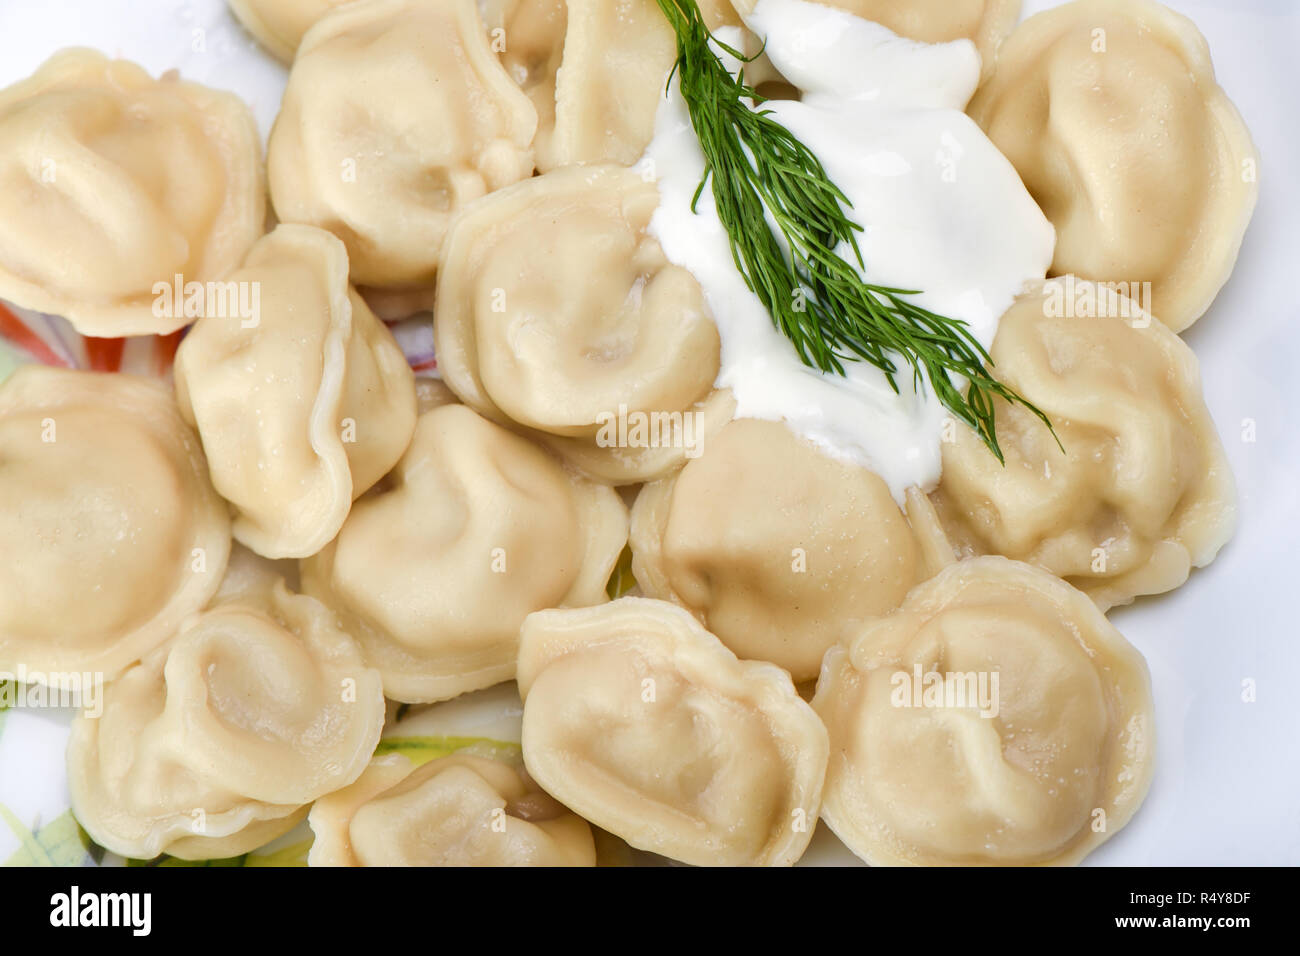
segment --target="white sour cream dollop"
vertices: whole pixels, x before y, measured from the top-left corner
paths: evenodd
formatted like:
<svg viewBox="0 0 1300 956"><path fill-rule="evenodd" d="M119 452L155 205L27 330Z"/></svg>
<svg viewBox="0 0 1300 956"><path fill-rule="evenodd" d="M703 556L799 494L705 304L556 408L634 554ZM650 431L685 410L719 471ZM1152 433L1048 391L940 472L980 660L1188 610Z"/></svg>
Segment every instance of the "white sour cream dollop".
<svg viewBox="0 0 1300 956"><path fill-rule="evenodd" d="M845 12L800 0L761 0L745 23L767 43L765 52L782 75L802 91L802 101L772 101L764 106L819 157L831 178L852 202L851 216L865 228L859 238L867 280L875 285L924 290L913 301L935 312L966 321L985 348L991 344L1000 318L1027 280L1044 277L1053 257L1055 233L1007 160L963 112L978 83L981 59L969 40L937 45L915 43ZM824 374L803 364L737 270L709 188L705 188L694 214L689 207L705 164L684 102L675 86L660 107L645 166L656 178L661 200L650 227L670 260L692 272L703 288L722 340L722 362L717 386L734 392L738 416L783 421L832 455L870 468L883 478L900 504L908 487L933 488L941 473L940 442L948 415L926 383L914 392L910 370L901 362L896 395L881 371L864 362L847 363L847 376ZM718 37L739 49L739 31Z"/></svg>

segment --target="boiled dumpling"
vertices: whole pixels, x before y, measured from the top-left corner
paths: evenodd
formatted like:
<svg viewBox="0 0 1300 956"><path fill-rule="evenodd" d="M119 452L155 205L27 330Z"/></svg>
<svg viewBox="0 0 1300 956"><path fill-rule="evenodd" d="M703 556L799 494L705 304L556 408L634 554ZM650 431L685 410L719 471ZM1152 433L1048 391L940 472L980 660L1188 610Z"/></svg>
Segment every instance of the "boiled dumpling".
<svg viewBox="0 0 1300 956"><path fill-rule="evenodd" d="M835 833L861 858L874 865L1075 864L1127 823L1144 799L1151 777L1154 748L1153 708L1146 662L1084 595L1042 570L994 556L957 563L914 590L895 614L867 626L848 646L837 645L827 655L812 704L830 731L831 751L822 814Z"/></svg>
<svg viewBox="0 0 1300 956"><path fill-rule="evenodd" d="M656 0L486 0L488 26L507 69L532 100L540 117L535 151L538 168L544 172L566 165L608 162L631 165L641 157L653 136L656 111L664 95L676 48L673 31ZM711 29L739 22L729 0L700 0L699 5Z"/></svg>
<svg viewBox="0 0 1300 956"><path fill-rule="evenodd" d="M405 702L432 702L508 680L514 677L519 626L531 611L558 606L585 606L606 600L605 585L627 539L627 510L614 490L575 477L542 448L482 418L464 405L446 405L421 415L409 449L390 476L354 506L337 539L320 554L303 563L303 587L329 604L360 642L368 662L382 671L386 695Z"/></svg>
<svg viewBox="0 0 1300 956"><path fill-rule="evenodd" d="M0 671L14 673L18 667L44 673L101 673L110 680L169 638L183 619L202 608L217 590L231 550L228 510L209 483L207 464L197 437L181 418L168 388L141 378L25 366L0 386L0 535L4 557L0 562Z"/></svg>
<svg viewBox="0 0 1300 956"><path fill-rule="evenodd" d="M288 830L303 814L303 806L358 779L378 743L385 714L379 673L365 666L355 642L335 625L327 609L310 597L293 594L268 570L242 567L261 560L243 551L232 562L236 580L166 646L105 688L102 716L76 718L68 747L69 784L75 817L98 843L124 856L148 858L164 852L184 858L209 858L247 851Z"/></svg>
<svg viewBox="0 0 1300 956"><path fill-rule="evenodd" d="M674 601L691 611L739 657L773 662L789 670L797 682L816 677L825 650L861 622L893 610L923 574L922 555L909 524L883 480L871 471L830 458L781 423L746 419L732 421L705 441L704 452L673 477L644 486L633 507L631 538L634 576L647 596Z"/></svg>
<svg viewBox="0 0 1300 956"><path fill-rule="evenodd" d="M518 680L524 702L523 751L528 772L545 790L584 818L641 849L698 865L789 865L804 852L816 822L828 752L826 729L796 692L788 674L771 664L740 661L684 610L662 601L625 598L598 608L541 611L528 617L521 631Z"/></svg>
<svg viewBox="0 0 1300 956"><path fill-rule="evenodd" d="M485 20L492 48L496 51L510 76L528 96L538 115L538 127L533 146L537 168L546 170L560 164L554 154L553 140L555 132L557 78L562 60L567 24L567 0L484 0Z"/></svg>
<svg viewBox="0 0 1300 956"><path fill-rule="evenodd" d="M1002 318L991 354L1000 379L1050 416L1064 452L1040 422L1020 406L996 400L997 436L1007 460L1002 467L967 429L956 428L943 448L942 480L933 498L953 541L963 553L995 553L1043 566L1090 595L1104 610L1142 595L1164 592L1183 584L1191 568L1209 564L1235 527L1235 487L1225 453L1203 399L1196 357L1178 337L1131 302L1102 286L1069 278L1042 282L1023 295Z"/></svg>
<svg viewBox="0 0 1300 956"><path fill-rule="evenodd" d="M158 295L176 282L214 283L236 266L263 229L266 202L259 136L248 108L235 96L180 80L173 72L155 81L137 65L82 48L55 53L33 76L0 92L0 296L21 306L66 317L83 335L111 337L172 332L191 321L169 296Z"/></svg>
<svg viewBox="0 0 1300 956"><path fill-rule="evenodd" d="M985 75L991 72L999 47L1019 19L1021 0L815 0L825 5L843 10L861 18L879 23L898 35L926 43L941 43L964 39L973 40L981 56ZM757 0L733 0L737 8L747 14L753 9Z"/></svg>
<svg viewBox="0 0 1300 956"><path fill-rule="evenodd" d="M280 60L291 62L307 30L334 8L350 0L228 0L231 10L248 31L269 51Z"/></svg>
<svg viewBox="0 0 1300 956"><path fill-rule="evenodd" d="M457 754L436 759L416 768L404 755L392 754L375 758L362 776L352 785L316 802L309 817L315 838L309 857L310 866L595 866L596 852L590 825L543 793L515 768L496 760Z"/></svg>
<svg viewBox="0 0 1300 956"><path fill-rule="evenodd" d="M664 96L676 53L675 35L656 0L567 0L568 22L561 69L556 87L555 128L550 160L553 166L581 163L613 162L628 166L638 162L653 136L656 111ZM698 0L707 24L713 29L739 20L726 0Z"/></svg>
<svg viewBox="0 0 1300 956"><path fill-rule="evenodd" d="M994 76L977 94L968 111L1017 169L1029 190L1058 231L1052 275L1074 274L1099 281L1151 284L1148 309L1176 332L1187 328L1206 311L1231 272L1256 201L1258 156L1243 120L1216 81L1207 43L1190 20L1150 0L1080 0L1031 17L1007 40Z"/></svg>
<svg viewBox="0 0 1300 956"><path fill-rule="evenodd" d="M530 145L537 129L536 111L493 54L473 0L363 0L332 11L309 31L298 52L267 152L271 198L280 220L313 224L336 233L347 246L354 283L387 287L431 284L449 220L456 210L489 192L529 176L534 169Z"/></svg>
<svg viewBox="0 0 1300 956"><path fill-rule="evenodd" d="M719 337L697 281L686 269L670 264L647 228L659 200L657 188L632 170L604 165L561 169L505 189L463 211L450 230L442 258L434 330L441 375L464 402L495 421L523 425L596 478L623 484L656 477L685 461L696 423L710 417L695 405L709 397L719 366ZM619 438L639 421L643 427L641 446Z"/></svg>
<svg viewBox="0 0 1300 956"><path fill-rule="evenodd" d="M176 387L182 413L199 428L216 489L236 507L234 534L243 544L268 557L309 557L336 536L354 499L374 484L398 461L415 427L416 399L411 369L392 335L348 284L347 254L342 243L331 234L307 225L282 225L258 242L232 280L259 287L260 314L254 322L217 314L201 318L183 342L175 359Z"/></svg>

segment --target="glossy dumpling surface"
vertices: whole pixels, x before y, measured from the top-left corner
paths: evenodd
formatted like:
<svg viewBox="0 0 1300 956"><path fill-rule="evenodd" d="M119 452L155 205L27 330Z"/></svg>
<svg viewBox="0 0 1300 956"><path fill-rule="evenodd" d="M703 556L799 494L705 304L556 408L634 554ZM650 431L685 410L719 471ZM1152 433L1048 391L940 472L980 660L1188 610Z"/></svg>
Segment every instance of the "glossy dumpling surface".
<svg viewBox="0 0 1300 956"><path fill-rule="evenodd" d="M486 20L504 65L534 103L540 120L535 145L537 168L544 172L566 165L609 162L632 166L641 157L653 136L656 110L664 98L667 77L675 56L675 37L656 0L486 0ZM739 22L729 0L700 0L699 5L710 28Z"/></svg>
<svg viewBox="0 0 1300 956"><path fill-rule="evenodd" d="M1064 452L1041 424L1022 408L996 400L997 434L1008 463L1003 467L963 428L943 448L943 474L933 499L952 539L963 553L995 553L1043 566L1092 596L1103 609L1180 586L1192 568L1209 564L1235 528L1235 485L1219 438L1204 402L1196 357L1179 338L1131 302L1100 286L1068 278L1045 281L1021 297L1003 317L991 353L999 378L1050 416Z"/></svg>
<svg viewBox="0 0 1300 956"><path fill-rule="evenodd" d="M653 136L655 117L675 55L675 35L655 0L567 0L568 18L562 65L556 88L556 118L550 161L553 166L581 163L611 162L626 165L636 164ZM703 1L699 4L713 28L735 15L725 3Z"/></svg>
<svg viewBox="0 0 1300 956"><path fill-rule="evenodd" d="M359 640L368 661L382 672L387 696L408 702L435 702L514 677L519 626L531 611L564 605L580 606L606 601L605 584L627 539L627 510L614 490L576 477L539 446L490 422L463 405L445 405L420 416L411 445L391 475L354 506L337 539L319 555L303 563L303 586L331 606Z"/></svg>
<svg viewBox="0 0 1300 956"><path fill-rule="evenodd" d="M517 678L524 701L523 750L528 772L550 794L589 821L641 849L698 865L787 865L803 853L816 821L828 751L825 728L796 692L788 674L770 664L740 661L683 609L661 601L627 597L597 608L542 611L524 621Z"/></svg>
<svg viewBox="0 0 1300 956"><path fill-rule="evenodd" d="M68 749L69 782L75 816L99 844L129 857L149 858L163 852L194 859L252 849L292 825L304 805L357 779L378 742L385 714L379 674L364 665L354 640L336 627L328 610L312 598L288 592L282 580L253 569L182 630L173 641L104 689L103 715L76 719ZM236 564L261 560L243 551Z"/></svg>
<svg viewBox="0 0 1300 956"><path fill-rule="evenodd" d="M208 467L197 437L182 419L167 387L141 378L27 366L18 370L0 388L0 534L5 556L0 563L0 671L100 672L109 680L169 638L185 617L201 609L218 589L230 550L230 524L226 507L208 481Z"/></svg>
<svg viewBox="0 0 1300 956"><path fill-rule="evenodd" d="M956 563L912 591L896 613L867 626L853 642L829 651L812 703L830 731L831 753L822 814L836 834L861 858L874 865L1031 865L1076 863L1128 822L1144 798L1150 781L1155 746L1152 703L1146 663L1084 595L1042 570L995 556Z"/></svg>
<svg viewBox="0 0 1300 956"><path fill-rule="evenodd" d="M1004 44L996 72L971 103L969 112L1021 174L1027 188L1057 229L1058 239L1051 275L1073 274L1105 282L1151 283L1150 309L1168 326L1179 332L1202 316L1231 272L1256 201L1258 158L1247 127L1216 80L1207 43L1190 20L1150 0L1079 0L1031 17Z"/></svg>
<svg viewBox="0 0 1300 956"><path fill-rule="evenodd" d="M215 281L234 268L264 229L265 189L258 133L248 109L237 97L180 80L173 72L155 80L137 65L82 48L56 53L29 78L0 92L0 296L26 308L65 316L83 335L108 337L169 333L190 322L182 309L158 307L157 283Z"/></svg>
<svg viewBox="0 0 1300 956"><path fill-rule="evenodd" d="M485 0L482 8L491 46L498 55L510 76L528 96L538 115L538 126L533 147L537 167L545 171L560 164L554 154L557 79L562 61L568 22L568 0Z"/></svg>
<svg viewBox="0 0 1300 956"><path fill-rule="evenodd" d="M238 510L233 532L240 541L266 557L306 557L316 553L337 534L353 500L381 478L401 456L415 427L416 401L412 372L392 335L348 284L347 256L342 242L323 230L301 225L282 225L258 242L232 280L258 289L259 314L254 321L227 314L203 316L182 343L174 365L181 412L198 427L207 454L215 487Z"/></svg>
<svg viewBox="0 0 1300 956"><path fill-rule="evenodd" d="M315 803L309 818L316 837L308 860L311 866L595 866L596 852L590 825L540 791L520 770L496 760L457 754L436 759L414 769L406 756L392 754L375 758L362 776L350 786Z"/></svg>
<svg viewBox="0 0 1300 956"><path fill-rule="evenodd" d="M245 27L265 48L282 61L291 62L298 47L307 30L332 9L349 0L228 0L231 10Z"/></svg>
<svg viewBox="0 0 1300 956"><path fill-rule="evenodd" d="M313 224L334 232L347 246L354 283L390 287L426 285L432 281L448 221L457 209L491 191L529 176L534 169L530 146L537 126L536 111L493 54L473 0L364 0L333 11L311 29L299 49L268 150L269 185L276 212L282 221Z"/></svg>
<svg viewBox="0 0 1300 956"><path fill-rule="evenodd" d="M464 402L492 419L527 426L599 479L621 482L644 480L664 470L666 456L652 453L673 442L644 441L644 447L621 447L609 425L655 414L677 417L709 395L718 370L720 341L699 285L687 270L670 264L646 228L658 203L658 189L632 170L605 165L561 169L506 189L467 209L453 224L443 255L435 322L435 340L443 379Z"/></svg>
<svg viewBox="0 0 1300 956"><path fill-rule="evenodd" d="M861 622L893 610L923 573L920 551L908 523L882 479L867 469L833 460L780 423L741 418L706 438L701 455L672 477L644 487L633 508L631 539L634 575L647 596L674 601L690 610L739 657L771 661L789 670L797 681L816 677L825 650Z"/></svg>

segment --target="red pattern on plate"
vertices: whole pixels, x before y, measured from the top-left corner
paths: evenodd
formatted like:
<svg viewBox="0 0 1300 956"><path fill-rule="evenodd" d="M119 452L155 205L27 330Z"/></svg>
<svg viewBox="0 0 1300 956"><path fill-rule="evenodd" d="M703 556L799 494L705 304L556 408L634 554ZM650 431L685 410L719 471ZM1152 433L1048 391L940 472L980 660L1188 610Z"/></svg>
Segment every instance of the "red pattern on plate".
<svg viewBox="0 0 1300 956"><path fill-rule="evenodd" d="M49 365L63 367L71 367L70 363L55 352L3 303L0 301L0 337L13 343L26 351L39 362Z"/></svg>

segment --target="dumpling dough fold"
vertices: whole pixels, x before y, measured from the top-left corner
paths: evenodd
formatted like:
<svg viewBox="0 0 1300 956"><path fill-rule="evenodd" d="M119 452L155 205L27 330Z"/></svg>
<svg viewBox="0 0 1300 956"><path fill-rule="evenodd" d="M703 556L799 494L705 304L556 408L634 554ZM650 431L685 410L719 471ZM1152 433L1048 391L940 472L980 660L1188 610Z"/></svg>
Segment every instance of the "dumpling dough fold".
<svg viewBox="0 0 1300 956"><path fill-rule="evenodd" d="M1050 416L1064 453L1047 429L1021 406L995 400L998 439L1006 457L1005 468L964 428L943 445L943 477L932 498L953 542L963 554L994 553L1040 565L1089 594L1104 609L1181 586L1192 568L1208 565L1235 529L1235 484L1222 445L1203 398L1196 356L1178 337L1132 302L1099 285L1070 277L1033 284L1002 318L990 353L1000 379Z"/></svg>
<svg viewBox="0 0 1300 956"><path fill-rule="evenodd" d="M342 5L350 0L227 0L229 7L239 21L269 52L286 63L292 63L298 47L308 29L334 8Z"/></svg>
<svg viewBox="0 0 1300 956"><path fill-rule="evenodd" d="M182 419L166 386L143 378L25 366L0 386L0 629L0 671L15 673L19 666L42 673L99 673L109 681L167 640L186 617L200 610L219 588L231 548L229 512L209 481L208 466L197 436Z"/></svg>
<svg viewBox="0 0 1300 956"><path fill-rule="evenodd" d="M893 610L925 572L917 540L883 480L868 469L834 460L778 422L740 418L707 438L702 455L668 478L643 486L632 509L631 536L633 574L647 597L670 600L686 608L739 657L773 662L790 671L796 682L816 678L825 650L865 621Z"/></svg>
<svg viewBox="0 0 1300 956"><path fill-rule="evenodd" d="M237 97L179 79L174 72L155 80L137 65L83 48L56 52L33 76L0 92L0 296L23 307L66 317L82 335L106 337L170 333L190 322L182 306L159 298L157 284L215 282L236 266L264 228L266 194L259 135L249 110Z"/></svg>
<svg viewBox="0 0 1300 956"><path fill-rule="evenodd" d="M1076 863L1126 824L1140 806L1150 784L1155 746L1151 692L1145 661L1084 595L1042 570L998 557L984 557L957 563L912 591L897 612L864 628L852 642L828 652L812 703L830 731L831 752L822 813L829 826L860 858L873 865L1062 865Z"/></svg>
<svg viewBox="0 0 1300 956"><path fill-rule="evenodd" d="M544 173L562 166L610 162L630 166L641 157L653 136L656 111L663 97L677 48L672 30L655 0L485 0L486 21L505 67L535 105L539 119L535 148L537 168ZM738 24L739 18L728 0L697 0L706 22L712 29Z"/></svg>
<svg viewBox="0 0 1300 956"><path fill-rule="evenodd" d="M309 226L282 224L256 244L241 269L230 278L259 288L260 313L253 322L225 315L204 316L178 349L175 365L176 390L183 416L199 428L215 486L236 508L234 535L242 543L268 558L304 558L316 553L336 536L353 502L391 469L407 446L415 425L416 399L412 372L398 344L348 283L348 262L344 244L331 234Z"/></svg>
<svg viewBox="0 0 1300 956"><path fill-rule="evenodd" d="M537 126L536 110L493 55L474 0L363 0L335 9L309 29L294 60L282 106L268 146L268 181L276 213L282 221L312 224L336 233L346 244L355 284L388 288L426 286L432 283L447 224L458 209L490 192L531 175L534 167L531 145Z"/></svg>
<svg viewBox="0 0 1300 956"><path fill-rule="evenodd" d="M719 416L705 407L719 368L720 339L698 283L686 269L670 264L647 228L659 201L657 188L631 169L603 165L562 169L513 186L467 208L453 223L443 253L433 331L444 382L468 405L497 422L522 426L598 480L622 484L660 476L685 462L698 426ZM640 422L640 440L631 428Z"/></svg>
<svg viewBox="0 0 1300 956"><path fill-rule="evenodd" d="M163 852L184 858L209 858L253 849L287 830L302 816L304 805L357 779L378 743L385 711L379 673L365 666L355 642L335 625L327 609L312 598L290 593L281 579L249 552L240 552L230 586L167 645L105 688L103 715L74 720L67 756L73 812L97 843L128 857L149 858Z"/></svg>
<svg viewBox="0 0 1300 956"><path fill-rule="evenodd" d="M316 802L308 818L316 837L309 855L310 866L595 866L596 852L591 826L542 792L517 769L499 761L457 753L413 768L411 761L398 753L375 758L357 782Z"/></svg>
<svg viewBox="0 0 1300 956"><path fill-rule="evenodd" d="M358 640L369 663L381 671L387 696L407 702L433 702L511 679L515 672L519 625L531 611L560 606L583 606L607 601L605 586L627 538L627 510L615 490L578 478L543 448L490 422L461 404L436 407L419 418L411 445L390 476L355 504L337 539L302 565L304 589L329 605Z"/></svg>
<svg viewBox="0 0 1300 956"><path fill-rule="evenodd" d="M696 865L790 865L804 852L816 823L828 751L825 728L797 693L787 673L769 663L741 662L684 610L662 601L624 598L597 608L541 611L528 617L521 631L518 680L524 707L522 745L527 770L546 791L587 820L642 849Z"/></svg>
<svg viewBox="0 0 1300 956"><path fill-rule="evenodd" d="M1106 283L1151 283L1149 309L1174 331L1182 331L1204 314L1231 273L1258 195L1258 155L1245 123L1216 80L1207 42L1189 19L1151 0L1076 0L1031 17L1016 29L1003 47L995 74L977 93L968 111L1017 169L1030 192L1057 229L1058 242L1050 276L1074 274Z"/></svg>

